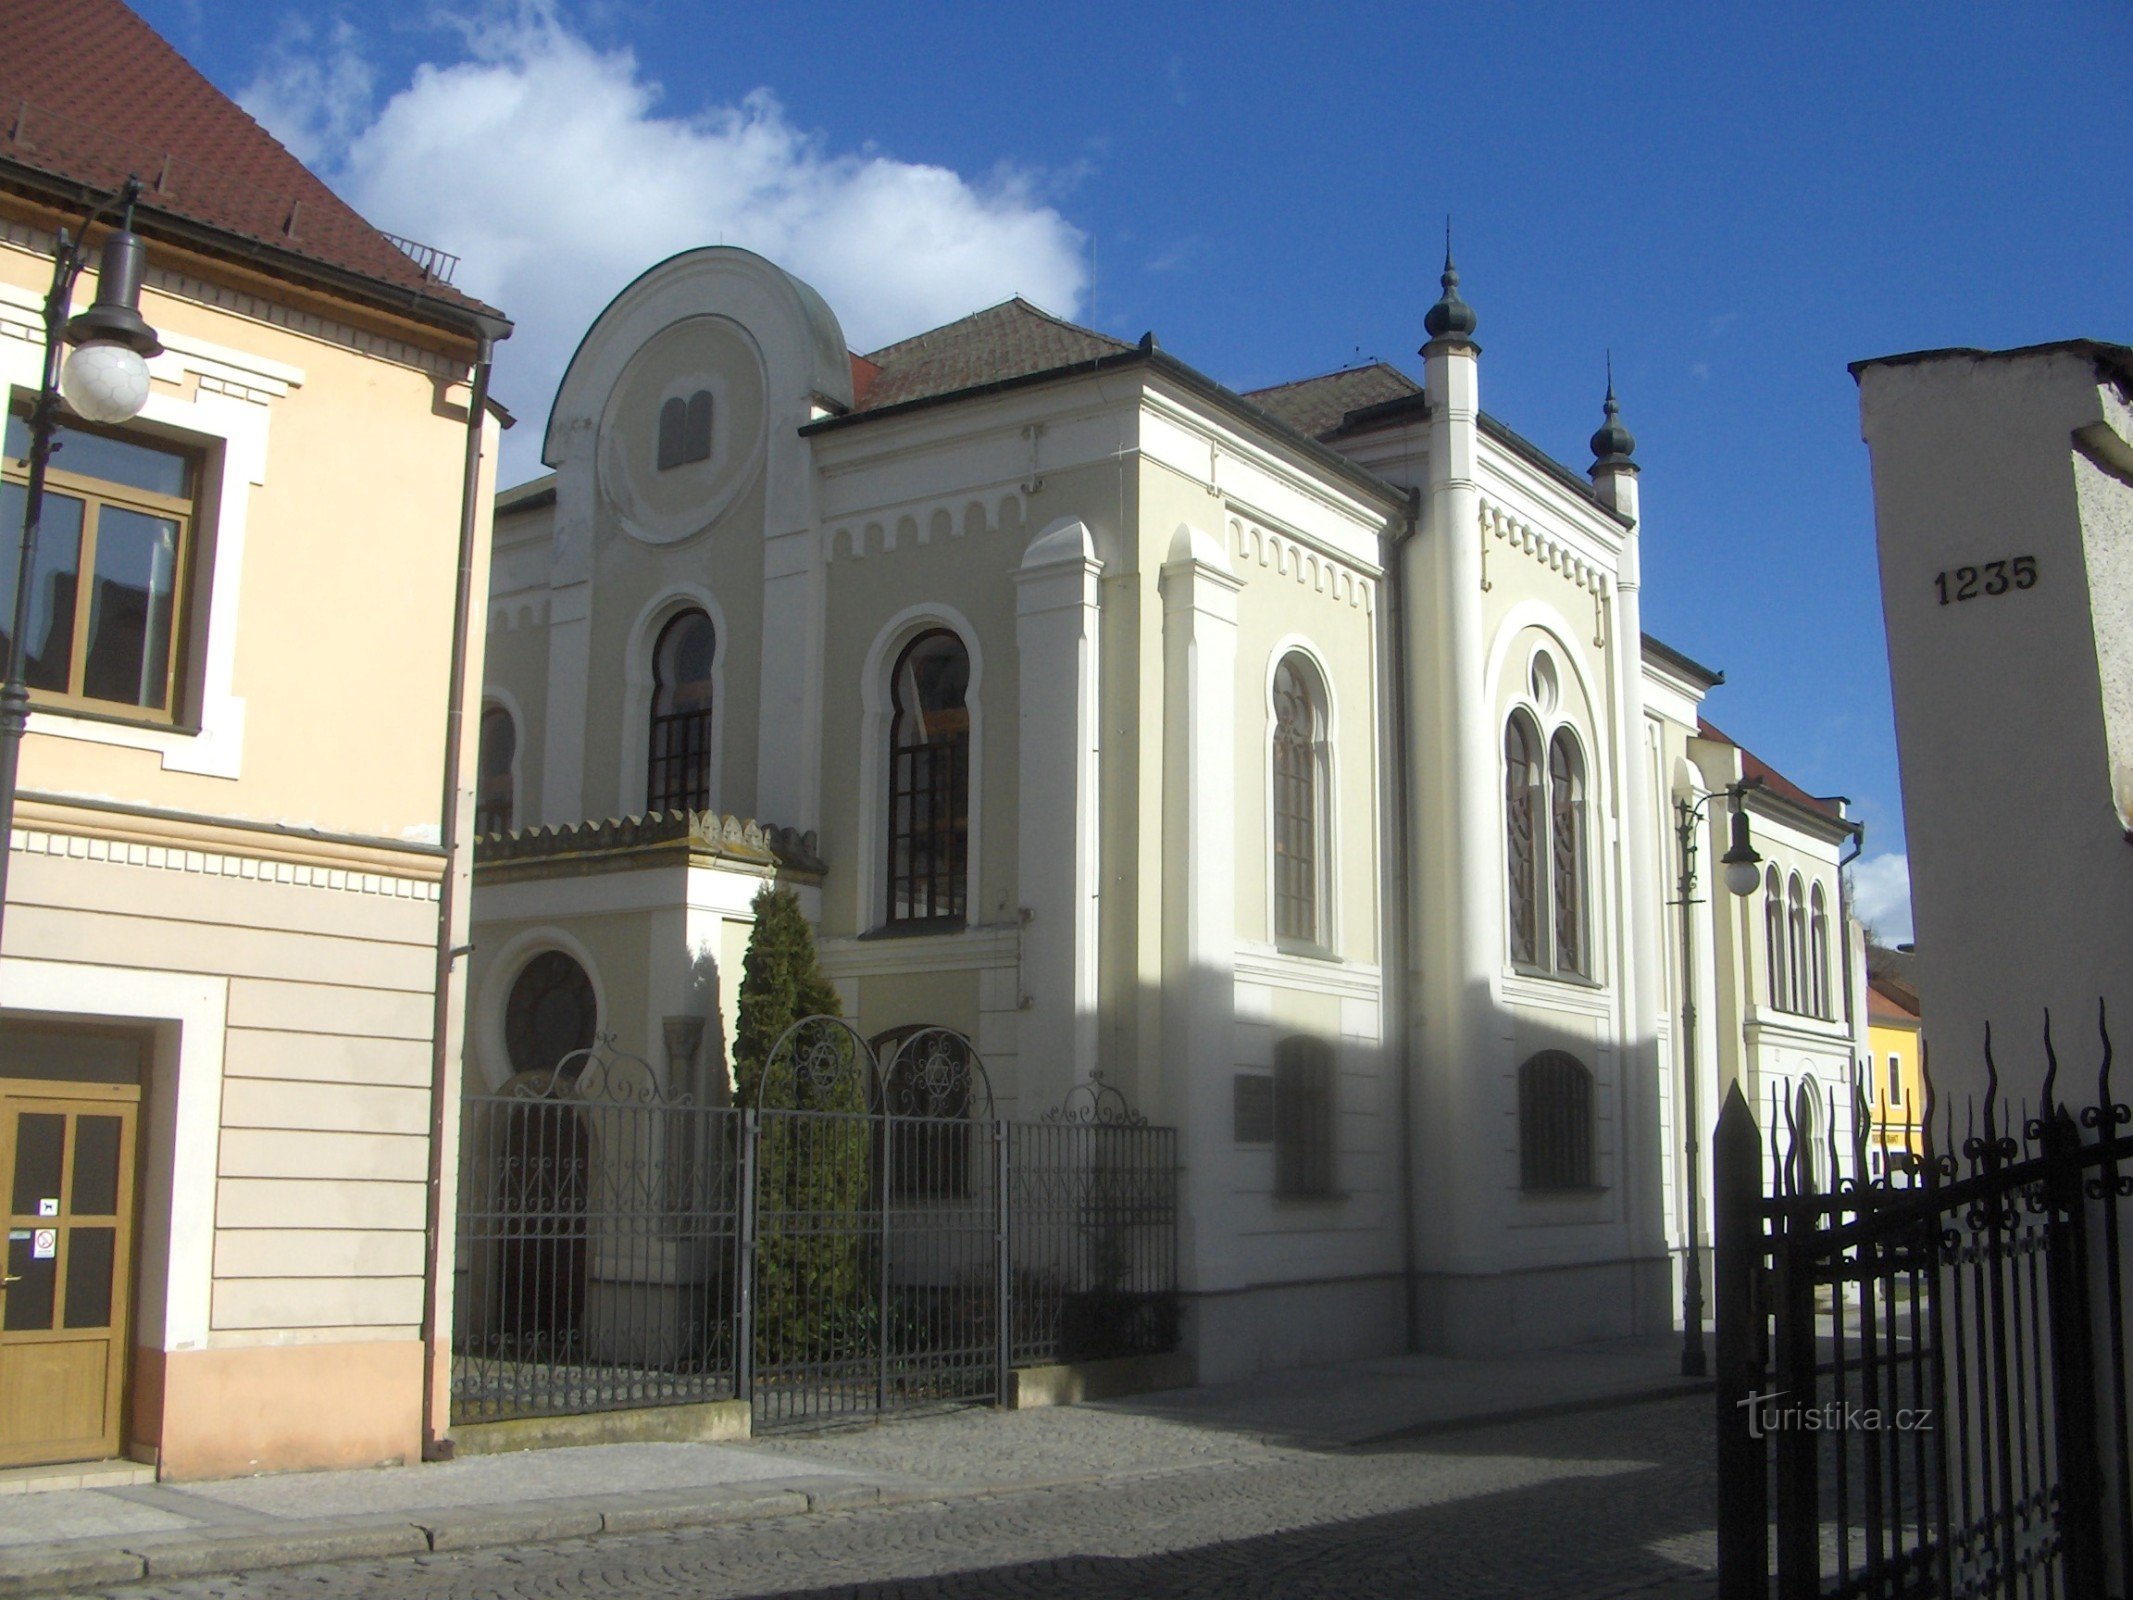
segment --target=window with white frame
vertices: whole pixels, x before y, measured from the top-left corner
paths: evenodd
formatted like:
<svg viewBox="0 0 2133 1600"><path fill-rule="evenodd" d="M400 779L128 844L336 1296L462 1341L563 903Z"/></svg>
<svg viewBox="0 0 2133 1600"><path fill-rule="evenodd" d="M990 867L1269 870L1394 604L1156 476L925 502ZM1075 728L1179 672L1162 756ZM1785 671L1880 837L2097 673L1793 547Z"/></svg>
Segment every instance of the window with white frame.
<svg viewBox="0 0 2133 1600"><path fill-rule="evenodd" d="M1812 888L1810 913L1809 956L1813 1015L1826 1020L1832 1019L1834 1014L1831 1000L1829 922L1825 891L1818 881Z"/></svg>
<svg viewBox="0 0 2133 1600"><path fill-rule="evenodd" d="M1796 872L1790 878L1787 890L1786 939L1788 977L1786 1009L1796 1013L1804 1013L1809 1009L1806 964L1806 914L1803 882Z"/></svg>
<svg viewBox="0 0 2133 1600"><path fill-rule="evenodd" d="M1271 834L1275 939L1317 946L1331 945L1324 890L1330 868L1330 782L1326 740L1327 704L1324 686L1313 664L1299 652L1291 652L1280 661L1272 679L1271 778Z"/></svg>
<svg viewBox="0 0 2133 1600"><path fill-rule="evenodd" d="M1773 1010L1784 1010L1786 989L1783 897L1782 881L1774 865L1767 870L1764 887L1765 898L1764 909L1768 1003Z"/></svg>

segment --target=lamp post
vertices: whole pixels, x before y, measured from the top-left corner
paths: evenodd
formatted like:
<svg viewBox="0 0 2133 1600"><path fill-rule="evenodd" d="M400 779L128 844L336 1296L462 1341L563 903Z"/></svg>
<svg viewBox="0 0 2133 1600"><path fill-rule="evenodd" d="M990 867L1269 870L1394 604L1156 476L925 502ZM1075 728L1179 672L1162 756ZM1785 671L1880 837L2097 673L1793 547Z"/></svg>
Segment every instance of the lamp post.
<svg viewBox="0 0 2133 1600"><path fill-rule="evenodd" d="M55 449L62 394L74 413L91 422L121 423L139 414L148 396L147 359L163 350L154 330L137 309L145 263L144 243L132 231L132 214L141 186L130 178L120 193L106 200L83 222L78 238L59 231L52 284L44 305L45 343L40 386L30 409L23 521L15 568L12 619L7 637L4 683L0 683L0 930L4 925L20 749L28 719L29 691L25 681L26 647L47 468ZM122 212L120 224L103 242L96 300L87 311L68 319L74 287L87 261L86 234L115 209ZM75 347L62 369L61 345Z"/></svg>
<svg viewBox="0 0 2133 1600"><path fill-rule="evenodd" d="M1683 1297L1684 1340L1680 1370L1685 1377L1703 1377L1708 1370L1703 1334L1704 1295L1698 1236L1701 1209L1695 1035L1696 1020L1692 907L1695 901L1697 836L1706 806L1722 793L1730 804L1731 842L1722 860L1725 888L1742 898L1757 888L1761 858L1751 845L1742 796L1763 783L1760 777L1741 780L1692 801L1685 789L1676 790L1676 830L1681 852L1681 869L1678 884L1682 973L1682 1049L1687 1180L1686 1251Z"/></svg>

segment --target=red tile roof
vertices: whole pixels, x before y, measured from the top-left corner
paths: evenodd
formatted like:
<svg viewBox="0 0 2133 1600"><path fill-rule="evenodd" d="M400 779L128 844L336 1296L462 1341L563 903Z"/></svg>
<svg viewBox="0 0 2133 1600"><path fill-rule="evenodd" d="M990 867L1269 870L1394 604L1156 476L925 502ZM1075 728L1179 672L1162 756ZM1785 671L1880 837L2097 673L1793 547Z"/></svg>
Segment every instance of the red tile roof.
<svg viewBox="0 0 2133 1600"><path fill-rule="evenodd" d="M854 360L855 412L875 410L1068 367L1133 350L1134 346L1061 319L1017 297ZM863 386L861 361L878 369Z"/></svg>
<svg viewBox="0 0 2133 1600"><path fill-rule="evenodd" d="M112 191L131 174L143 182L142 214L149 227L159 211L299 259L278 268L289 272L307 261L396 291L386 301L405 309L416 295L443 311L496 313L434 278L347 204L119 0L6 0L0 7L0 177L9 165L89 188Z"/></svg>
<svg viewBox="0 0 2133 1600"><path fill-rule="evenodd" d="M1917 1025L1920 1021L1920 1012L1915 1002L1915 996L1907 998L1881 979L1870 978L1867 998L1869 1019L1879 1023Z"/></svg>
<svg viewBox="0 0 2133 1600"><path fill-rule="evenodd" d="M1420 386L1388 363L1376 362L1246 393L1243 398L1296 431L1319 439L1335 430L1350 412L1421 393Z"/></svg>
<svg viewBox="0 0 2133 1600"><path fill-rule="evenodd" d="M1761 778L1767 791L1836 818L1842 818L1842 807L1836 799L1811 795L1706 720L1699 719L1698 732L1701 737L1732 745L1741 752L1743 778Z"/></svg>

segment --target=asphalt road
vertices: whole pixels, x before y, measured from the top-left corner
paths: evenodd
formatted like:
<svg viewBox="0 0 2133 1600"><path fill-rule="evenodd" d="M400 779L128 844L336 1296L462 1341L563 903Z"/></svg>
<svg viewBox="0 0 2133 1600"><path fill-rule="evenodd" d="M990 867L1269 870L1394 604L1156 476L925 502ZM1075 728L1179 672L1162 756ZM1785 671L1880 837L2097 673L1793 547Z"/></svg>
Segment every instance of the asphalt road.
<svg viewBox="0 0 2133 1600"><path fill-rule="evenodd" d="M1072 1453L1099 1481L697 1529L136 1585L107 1592L133 1600L325 1600L329 1598L673 1596L683 1598L862 1596L870 1600L1040 1596L1119 1597L1545 1596L1552 1600L1622 1594L1684 1599L1711 1594L1713 1414L1709 1398L1694 1396L1351 1449L1208 1430L1178 1449L1176 1429L1117 1409L951 1418L787 1443L796 1456L864 1462L943 1482L970 1480L996 1430L1003 1452L1042 1450L1048 1428L1072 1433Z"/></svg>

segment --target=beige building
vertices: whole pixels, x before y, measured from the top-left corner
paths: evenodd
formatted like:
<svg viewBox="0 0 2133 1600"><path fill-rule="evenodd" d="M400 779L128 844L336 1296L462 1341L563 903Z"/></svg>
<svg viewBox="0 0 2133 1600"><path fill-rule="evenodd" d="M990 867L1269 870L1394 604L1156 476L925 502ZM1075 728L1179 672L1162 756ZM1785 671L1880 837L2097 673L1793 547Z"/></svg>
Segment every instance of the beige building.
<svg viewBox="0 0 2133 1600"><path fill-rule="evenodd" d="M1486 1351L1670 1326L1686 1229L1671 808L1744 775L1753 759L1698 722L1715 675L1642 637L1637 469L1611 397L1588 472L1568 470L1479 408L1480 352L1453 274L1427 319L1420 380L1378 364L1240 397L1145 339L1129 345L1014 300L864 357L849 351L832 307L770 261L723 247L660 262L622 292L585 334L547 424L550 475L500 498L484 701L484 858L478 876L469 1084L496 1088L605 1033L680 1090L720 1097L750 896L772 877L798 888L847 1011L869 1037L936 1022L976 1040L1002 1115L1033 1118L1097 1072L1181 1138L1185 1333L1204 1377L1416 1347ZM1838 1081L1852 1055L1839 807L1769 783L1750 798L1775 889L1711 907L1725 808L1711 806L1695 978L1710 1015L1695 1066L1706 1121L1723 1082ZM1773 895L1782 937L1766 951L1762 918Z"/></svg>
<svg viewBox="0 0 2133 1600"><path fill-rule="evenodd" d="M473 738L447 786L451 686L463 671L468 729L480 686L478 625L455 662L455 586L462 558L484 586L498 417L480 402L490 345L509 325L354 214L117 0L0 10L0 341L7 599L23 512L27 406L38 385L55 241L133 174L147 186L133 221L150 261L141 311L161 336L145 411L121 430L61 418L24 643L32 693L0 962L0 1176L9 1199L7 1284L0 1298L0 1466L126 1455L176 1477L415 1459L443 1423L429 1396L440 1311L429 1285L435 1218L450 1208L449 1136L458 1074L449 951L465 941L465 897L446 886L464 867L472 813L446 838L447 788L472 787Z"/></svg>

